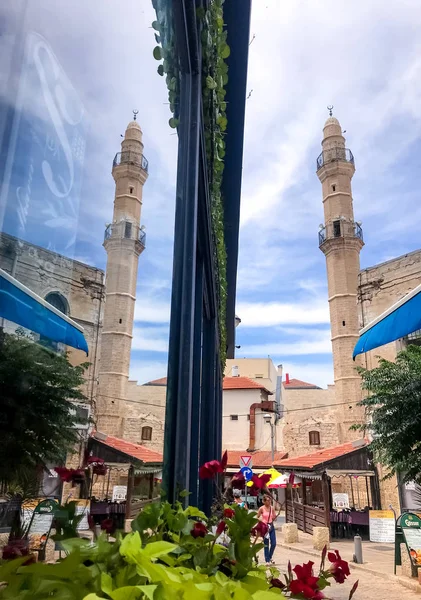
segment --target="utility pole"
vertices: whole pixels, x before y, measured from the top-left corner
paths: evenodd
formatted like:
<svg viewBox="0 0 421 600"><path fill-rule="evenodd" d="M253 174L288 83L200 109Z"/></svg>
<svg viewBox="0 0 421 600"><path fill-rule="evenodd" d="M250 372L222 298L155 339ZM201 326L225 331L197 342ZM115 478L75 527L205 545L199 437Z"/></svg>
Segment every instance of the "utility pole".
<svg viewBox="0 0 421 600"><path fill-rule="evenodd" d="M275 425L272 421L272 415L270 414L265 414L264 417L265 422L269 424L271 428L271 453L272 467L273 465L275 454Z"/></svg>

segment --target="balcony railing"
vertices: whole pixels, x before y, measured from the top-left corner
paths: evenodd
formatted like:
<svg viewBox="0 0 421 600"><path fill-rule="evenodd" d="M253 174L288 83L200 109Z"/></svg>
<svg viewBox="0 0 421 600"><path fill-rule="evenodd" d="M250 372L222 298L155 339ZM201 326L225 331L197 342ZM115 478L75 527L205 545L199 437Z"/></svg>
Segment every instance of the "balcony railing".
<svg viewBox="0 0 421 600"><path fill-rule="evenodd" d="M354 165L354 158L352 153L350 149L339 147L335 147L322 151L317 160L317 171L325 165L329 163L337 161L348 162Z"/></svg>
<svg viewBox="0 0 421 600"><path fill-rule="evenodd" d="M148 160L141 154L135 152L131 150L121 152L117 153L113 161L113 167L118 166L122 164L129 164L141 167L144 171L148 172Z"/></svg>
<svg viewBox="0 0 421 600"><path fill-rule="evenodd" d="M111 239L109 238L131 239L138 240L144 249L146 246L146 231L141 227L136 226L130 221L121 221L117 223L109 224L106 228L104 234L104 241Z"/></svg>
<svg viewBox="0 0 421 600"><path fill-rule="evenodd" d="M326 226L320 229L318 233L319 243L319 247L328 239L355 237L363 241L363 234L362 227L358 223L354 222L344 221L339 219L330 223Z"/></svg>

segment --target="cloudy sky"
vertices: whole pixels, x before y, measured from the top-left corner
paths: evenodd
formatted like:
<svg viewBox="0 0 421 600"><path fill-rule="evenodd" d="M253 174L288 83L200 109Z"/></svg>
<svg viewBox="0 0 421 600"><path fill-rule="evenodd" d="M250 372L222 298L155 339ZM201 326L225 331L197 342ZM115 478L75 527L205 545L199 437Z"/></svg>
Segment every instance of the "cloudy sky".
<svg viewBox="0 0 421 600"><path fill-rule="evenodd" d="M324 386L333 380L324 257L318 248L318 226L323 220L321 186L314 171L328 104L332 104L357 162L353 185L355 219L362 221L366 245L361 254L362 269L419 248L419 236L414 234L421 217L420 187L421 125L421 6L417 0L353 2L318 0L254 0L252 16L245 137L237 309L243 323L237 330L240 357L271 357L293 376ZM61 3L59 16L53 0L32 0L31 27L46 38L85 109L89 121L77 226L77 245L70 251L79 259L104 268L106 255L101 245L104 225L112 219L113 189L111 163L133 108L138 108L150 174L144 190L142 220L147 230L147 248L140 258L131 376L143 382L165 375L170 306L177 138L167 124L169 115L165 83L156 73L157 62L152 58L154 14L149 0L96 0Z"/></svg>

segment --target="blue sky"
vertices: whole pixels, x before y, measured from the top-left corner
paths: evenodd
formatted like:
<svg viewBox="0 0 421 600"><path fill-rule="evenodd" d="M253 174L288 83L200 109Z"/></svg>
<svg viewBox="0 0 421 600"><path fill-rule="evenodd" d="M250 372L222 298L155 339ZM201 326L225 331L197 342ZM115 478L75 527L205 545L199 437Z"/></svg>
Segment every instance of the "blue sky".
<svg viewBox="0 0 421 600"><path fill-rule="evenodd" d="M353 184L355 218L362 221L366 245L360 254L363 268L419 248L418 224L421 218L420 186L421 126L421 7L416 0L388 4L375 0L363 3L287 0L255 0L253 4L246 118L237 307L242 322L237 331L240 356L271 357L293 376L324 386L333 380L324 257L318 248L318 226L323 220L321 189L315 170L328 103L333 105L357 164ZM177 139L167 124L170 116L164 79L158 77L152 53L155 42L150 24L155 17L149 0L96 0L88 3L77 0L57 11L53 0L33 1L32 27L47 38L90 117L74 257L98 266L105 266L105 253L101 245L105 223L111 221L114 189L110 166L133 108L138 108L150 174L144 190L142 220L147 230L147 247L140 259L131 376L140 383L165 375L170 307Z"/></svg>

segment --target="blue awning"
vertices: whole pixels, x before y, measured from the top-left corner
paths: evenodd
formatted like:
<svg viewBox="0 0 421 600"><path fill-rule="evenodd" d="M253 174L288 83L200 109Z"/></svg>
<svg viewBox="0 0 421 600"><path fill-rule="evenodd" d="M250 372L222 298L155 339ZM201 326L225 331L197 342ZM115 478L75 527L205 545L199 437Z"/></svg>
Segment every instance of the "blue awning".
<svg viewBox="0 0 421 600"><path fill-rule="evenodd" d="M421 329L421 284L417 287L360 331L360 337L354 349L353 355L354 359L358 355L369 351L404 337Z"/></svg>
<svg viewBox="0 0 421 600"><path fill-rule="evenodd" d="M88 355L88 346L83 333L83 328L4 271L0 269L0 317L17 324L53 341L58 342L82 350Z"/></svg>

